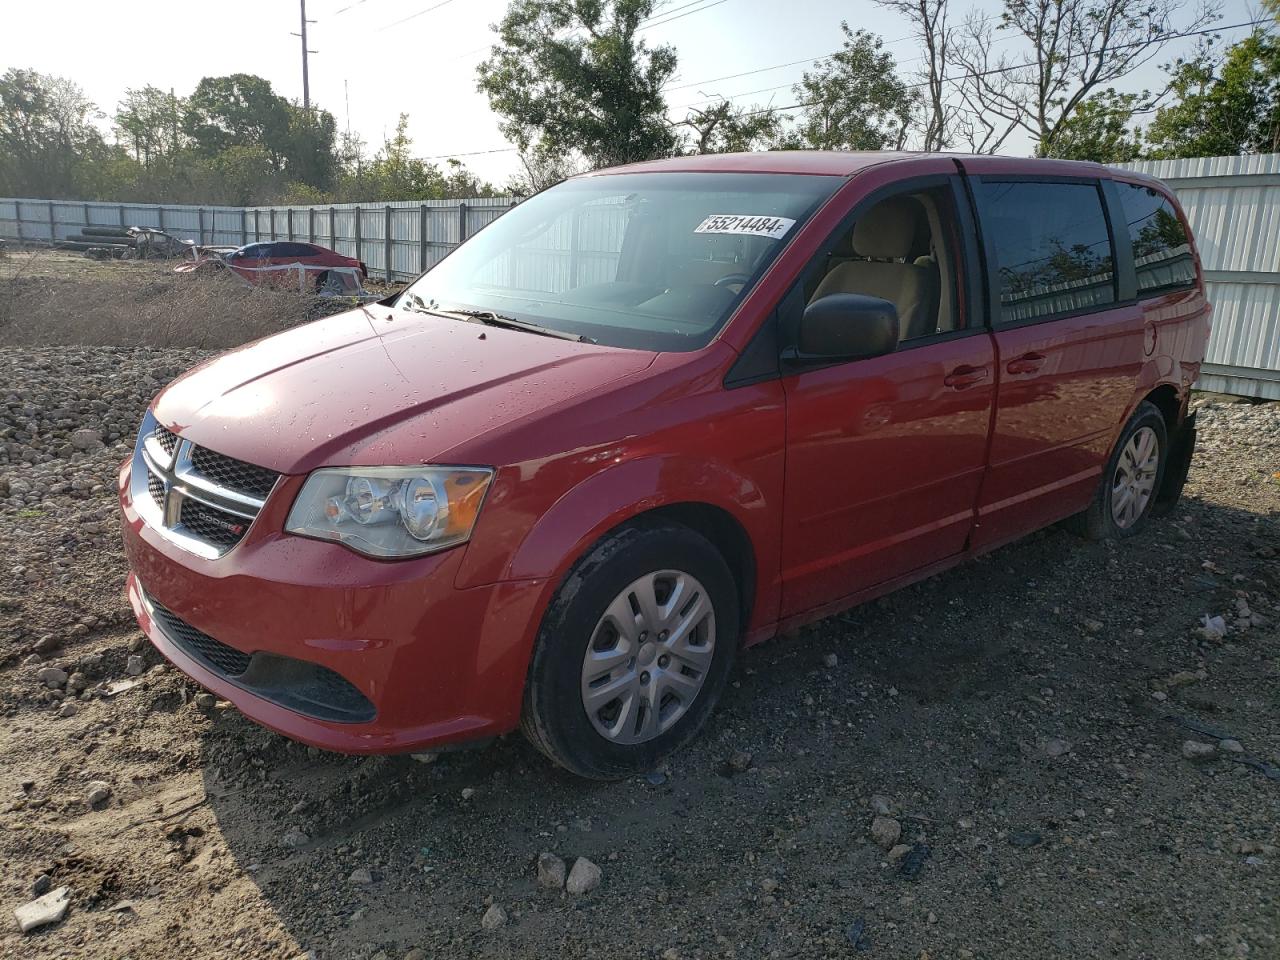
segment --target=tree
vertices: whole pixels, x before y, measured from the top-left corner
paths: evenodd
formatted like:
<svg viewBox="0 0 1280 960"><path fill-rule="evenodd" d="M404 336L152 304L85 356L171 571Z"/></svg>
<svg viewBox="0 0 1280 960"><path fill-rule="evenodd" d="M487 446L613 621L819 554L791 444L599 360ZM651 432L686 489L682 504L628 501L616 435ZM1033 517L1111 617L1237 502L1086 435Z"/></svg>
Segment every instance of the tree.
<svg viewBox="0 0 1280 960"><path fill-rule="evenodd" d="M636 35L642 21L653 14L656 0L514 0L496 29L499 37L488 59L478 66L478 88L488 96L491 109L502 117L501 132L524 153L535 151L546 157L578 153L594 166L604 166L670 155L677 141L665 117L667 105L661 89L676 71L676 52L669 46L650 47Z"/></svg>
<svg viewBox="0 0 1280 960"><path fill-rule="evenodd" d="M394 135L387 139L371 160L362 163L358 169L347 171L336 192L345 201L384 201L441 199L474 196L493 196L496 192L491 185L481 182L456 160L449 162L447 173L428 161L412 156L412 139L408 132L409 115L401 113Z"/></svg>
<svg viewBox="0 0 1280 960"><path fill-rule="evenodd" d="M709 107L690 109L686 119L679 124L691 130L689 142L684 145L687 152L698 154L745 152L764 148L779 139L784 121L782 115L772 107L738 107L723 97Z"/></svg>
<svg viewBox="0 0 1280 960"><path fill-rule="evenodd" d="M1137 129L1130 129L1131 120L1140 109L1141 94L1119 93L1109 88L1080 103L1072 113L1061 124L1057 135L1047 147L1042 145L1040 155L1067 159L1092 161L1102 163L1123 163L1135 160L1140 156L1142 147L1141 136Z"/></svg>
<svg viewBox="0 0 1280 960"><path fill-rule="evenodd" d="M922 52L922 66L917 72L922 90L921 149L928 151L944 150L953 144L956 108L950 101L948 86L954 71L953 45L955 41L955 31L949 23L949 0L874 0L879 6L897 13L909 23L912 29L911 37L920 45Z"/></svg>
<svg viewBox="0 0 1280 960"><path fill-rule="evenodd" d="M1178 64L1170 80L1175 102L1159 110L1147 132L1153 158L1235 155L1253 153L1280 152L1280 38L1258 31L1230 48L1220 63L1201 56Z"/></svg>
<svg viewBox="0 0 1280 960"><path fill-rule="evenodd" d="M76 195L80 186L91 178L91 163L104 161L110 152L92 121L100 116L96 106L85 97L80 87L68 79L24 69L10 69L0 76L0 192L6 195L58 198Z"/></svg>
<svg viewBox="0 0 1280 960"><path fill-rule="evenodd" d="M202 78L187 102L184 129L201 155L212 158L235 146L245 147L254 145L262 148L275 171L283 170L288 150L291 121L290 102L275 93L269 81L250 74L235 74L231 76Z"/></svg>
<svg viewBox="0 0 1280 960"><path fill-rule="evenodd" d="M793 149L852 150L877 150L903 147L919 98L897 77L894 57L883 49L881 38L862 30L852 31L846 22L841 22L844 39L842 49L831 56L817 61L812 72L806 70L800 83L793 88L805 111L794 133L783 139L782 146Z"/></svg>
<svg viewBox="0 0 1280 960"><path fill-rule="evenodd" d="M186 142L181 127L185 106L184 101L170 93L149 85L139 89L126 89L124 99L118 103L114 119L117 137L128 147L137 161L145 166L162 159L173 157Z"/></svg>
<svg viewBox="0 0 1280 960"><path fill-rule="evenodd" d="M1095 93L1117 84L1156 57L1177 36L1200 29L1217 17L1215 9L1203 6L1182 18L1186 0L1005 0L996 28L974 13L967 19L961 41L952 47L956 64L964 74L960 96L971 115L968 122L979 135L975 148L1001 144L1013 130L1020 128L1032 136L1040 152L1052 153L1054 140L1078 107ZM1019 41L1020 50L993 56L994 32L1001 32Z"/></svg>

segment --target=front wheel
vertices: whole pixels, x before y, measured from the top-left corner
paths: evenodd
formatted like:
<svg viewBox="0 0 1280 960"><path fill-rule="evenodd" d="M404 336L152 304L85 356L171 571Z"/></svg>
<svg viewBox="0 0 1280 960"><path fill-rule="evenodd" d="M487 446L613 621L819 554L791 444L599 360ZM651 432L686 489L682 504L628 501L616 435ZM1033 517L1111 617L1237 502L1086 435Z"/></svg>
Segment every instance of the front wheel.
<svg viewBox="0 0 1280 960"><path fill-rule="evenodd" d="M1145 527L1155 508L1165 473L1168 448L1167 430L1161 411L1145 400L1139 406L1123 430L1108 462L1093 500L1087 509L1070 520L1070 526L1079 534L1089 539L1117 539L1136 535Z"/></svg>
<svg viewBox="0 0 1280 960"><path fill-rule="evenodd" d="M735 655L739 630L737 586L721 554L705 538L683 525L642 523L617 530L598 543L571 571L545 614L531 665L522 720L523 732L538 749L569 771L592 779L616 779L646 771L694 737L713 709L726 684Z"/></svg>

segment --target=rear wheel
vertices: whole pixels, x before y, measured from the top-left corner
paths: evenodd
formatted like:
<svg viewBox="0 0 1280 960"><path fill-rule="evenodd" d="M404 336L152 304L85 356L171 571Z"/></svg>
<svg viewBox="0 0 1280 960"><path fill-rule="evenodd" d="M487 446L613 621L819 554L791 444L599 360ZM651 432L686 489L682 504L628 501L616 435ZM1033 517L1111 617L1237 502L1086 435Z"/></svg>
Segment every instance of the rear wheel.
<svg viewBox="0 0 1280 960"><path fill-rule="evenodd" d="M1117 539L1135 535L1145 527L1155 507L1166 467L1168 440L1164 418L1158 408L1144 400L1126 425L1109 460L1093 500L1087 509L1070 520L1069 525L1079 534L1089 539Z"/></svg>
<svg viewBox="0 0 1280 960"><path fill-rule="evenodd" d="M629 526L609 535L573 568L545 615L530 669L522 726L530 741L558 764L579 775L597 779L615 779L645 771L695 736L719 699L731 669L738 640L737 588L722 556L705 538L684 526L663 523Z"/></svg>

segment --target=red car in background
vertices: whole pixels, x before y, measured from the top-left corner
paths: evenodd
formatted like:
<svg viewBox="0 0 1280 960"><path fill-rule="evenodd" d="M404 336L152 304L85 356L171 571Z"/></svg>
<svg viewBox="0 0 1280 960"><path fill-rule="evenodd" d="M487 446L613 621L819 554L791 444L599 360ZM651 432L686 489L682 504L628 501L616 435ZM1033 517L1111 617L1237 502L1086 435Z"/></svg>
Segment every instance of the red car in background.
<svg viewBox="0 0 1280 960"><path fill-rule="evenodd" d="M221 261L249 283L286 287L310 287L318 292L330 288L336 293L358 288L368 276L367 266L361 261L313 243L277 240L248 244L224 256ZM185 266L188 270L199 268L201 261Z"/></svg>
<svg viewBox="0 0 1280 960"><path fill-rule="evenodd" d="M170 385L152 402L119 480L131 603L144 633L177 667L263 724L309 744L351 753L411 752L521 729L552 760L582 776L613 779L649 769L697 733L727 685L737 650L880 595L1064 519L1085 538L1130 538L1178 501L1196 437L1188 401L1207 345L1210 311L1195 243L1173 193L1155 179L1090 163L953 155L777 152L678 158L582 175L533 196L468 240L397 296L270 337L207 362ZM273 261L280 245L251 245L236 262Z"/></svg>

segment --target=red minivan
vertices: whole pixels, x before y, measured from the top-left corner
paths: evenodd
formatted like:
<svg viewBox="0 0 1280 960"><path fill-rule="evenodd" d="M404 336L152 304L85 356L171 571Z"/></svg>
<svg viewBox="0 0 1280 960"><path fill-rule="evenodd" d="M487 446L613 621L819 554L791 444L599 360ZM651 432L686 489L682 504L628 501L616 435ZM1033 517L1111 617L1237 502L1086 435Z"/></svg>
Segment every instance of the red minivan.
<svg viewBox="0 0 1280 960"><path fill-rule="evenodd" d="M119 478L131 602L146 636L181 670L267 727L312 745L349 753L420 751L522 729L552 760L585 777L615 778L646 770L697 733L723 692L738 649L884 593L1063 519L1089 538L1132 536L1179 497L1196 435L1187 402L1206 347L1210 313L1195 245L1175 198L1157 180L1092 164L979 156L783 152L677 158L574 177L519 204L393 298L279 334L206 362L157 396Z"/></svg>

